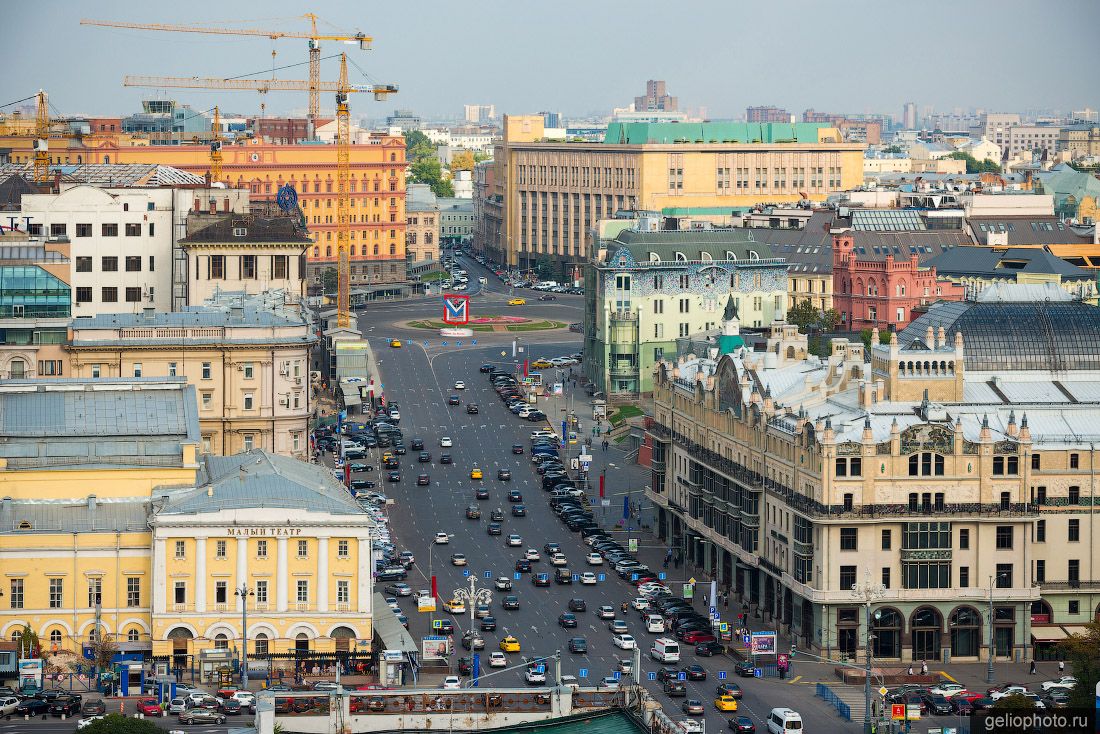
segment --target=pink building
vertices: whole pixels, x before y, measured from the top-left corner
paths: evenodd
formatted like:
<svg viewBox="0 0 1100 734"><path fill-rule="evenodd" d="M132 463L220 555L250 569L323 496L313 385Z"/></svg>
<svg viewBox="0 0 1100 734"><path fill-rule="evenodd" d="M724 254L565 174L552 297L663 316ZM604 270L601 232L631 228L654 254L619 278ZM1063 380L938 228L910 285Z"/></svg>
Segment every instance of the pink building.
<svg viewBox="0 0 1100 734"><path fill-rule="evenodd" d="M964 287L938 278L934 267L921 267L916 254L904 259L890 254L877 258L869 258L856 252L854 234L849 231L833 234L833 306L842 315L842 328L852 331L875 327L901 331L914 318L913 309L941 300L963 301Z"/></svg>

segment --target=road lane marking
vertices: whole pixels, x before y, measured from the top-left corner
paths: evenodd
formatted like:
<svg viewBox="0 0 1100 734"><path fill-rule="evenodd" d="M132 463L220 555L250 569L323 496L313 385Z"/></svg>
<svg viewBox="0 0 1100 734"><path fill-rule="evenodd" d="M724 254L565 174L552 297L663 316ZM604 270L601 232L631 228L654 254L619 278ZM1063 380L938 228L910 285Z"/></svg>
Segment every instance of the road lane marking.
<svg viewBox="0 0 1100 734"><path fill-rule="evenodd" d="M799 675L789 681L790 684L794 684L798 682L803 676Z"/></svg>

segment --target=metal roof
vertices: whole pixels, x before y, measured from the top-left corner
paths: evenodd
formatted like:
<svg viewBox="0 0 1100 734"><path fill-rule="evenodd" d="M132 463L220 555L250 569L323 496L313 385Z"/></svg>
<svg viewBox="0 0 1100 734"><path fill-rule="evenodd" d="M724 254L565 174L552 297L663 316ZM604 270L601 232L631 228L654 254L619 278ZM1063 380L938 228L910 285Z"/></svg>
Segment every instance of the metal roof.
<svg viewBox="0 0 1100 734"><path fill-rule="evenodd" d="M674 123L627 122L613 122L608 125L603 144L623 144L634 145L647 144L700 143L772 144L779 143L818 143L819 130L831 125L815 123L758 123L736 122Z"/></svg>
<svg viewBox="0 0 1100 734"><path fill-rule="evenodd" d="M221 243L229 244L272 243L286 243L304 246L312 245L313 241L308 237L297 216L262 216L254 214L227 213L217 220L189 234L180 240L180 244Z"/></svg>
<svg viewBox="0 0 1100 734"><path fill-rule="evenodd" d="M148 187L175 186L197 186L207 184L203 177L170 166L132 163L133 164L70 164L54 165L50 167L51 174L60 172L63 181L74 183L84 183L105 187L125 187L129 186ZM31 164L9 164L0 165L0 181L14 174L24 174Z"/></svg>
<svg viewBox="0 0 1100 734"><path fill-rule="evenodd" d="M1093 280L1094 276L1090 272L1075 266L1039 248L1002 248L970 246L950 249L929 260L924 264L936 267L938 273L945 275L1003 277L1016 273L1041 274L1058 274L1065 280Z"/></svg>
<svg viewBox="0 0 1100 734"><path fill-rule="evenodd" d="M1007 245L1053 244L1092 244L1092 237L1077 232L1068 224L1056 216L990 216L986 217L970 217L967 222L975 241L985 244L990 234L1006 233Z"/></svg>
<svg viewBox="0 0 1100 734"><path fill-rule="evenodd" d="M627 248L638 263L650 262L650 253L656 253L663 263L675 264L678 253L682 253L686 260L704 260L703 254L716 261L727 260L727 251L731 251L738 260L755 259L751 253L756 252L756 258L765 259L773 257L770 246L763 242L754 242L751 233L741 228L722 228L655 232L635 230L623 230L607 246L609 252Z"/></svg>
<svg viewBox="0 0 1100 734"><path fill-rule="evenodd" d="M72 501L17 500L0 502L0 534L47 532L55 533L124 532L140 532L148 529L149 500L132 498L123 500Z"/></svg>

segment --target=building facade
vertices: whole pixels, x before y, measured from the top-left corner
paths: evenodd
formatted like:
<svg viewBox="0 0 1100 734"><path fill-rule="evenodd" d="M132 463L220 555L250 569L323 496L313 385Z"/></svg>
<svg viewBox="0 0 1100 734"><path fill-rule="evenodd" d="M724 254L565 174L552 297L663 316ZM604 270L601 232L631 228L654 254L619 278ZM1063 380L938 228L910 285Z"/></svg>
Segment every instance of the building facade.
<svg viewBox="0 0 1100 734"><path fill-rule="evenodd" d="M1062 128L1059 133L1058 144L1058 151L1067 153L1071 161L1083 158L1100 156L1100 126L1093 124L1077 124Z"/></svg>
<svg viewBox="0 0 1100 734"><path fill-rule="evenodd" d="M316 342L307 313L298 302L285 303L285 294L276 291L250 298L224 293L220 299L181 312L157 313L150 310L137 314L108 314L74 319L71 328L69 375L84 380L153 377L185 378L196 390L201 452L227 456L256 448L305 460L309 457L308 421L312 410L309 382L310 352Z"/></svg>
<svg viewBox="0 0 1100 734"><path fill-rule="evenodd" d="M990 301L942 304L864 359L863 344L834 340L830 359L804 358L805 340L793 327L775 326L766 353L729 352L716 360L688 355L660 367L654 388L653 481L646 494L658 505L658 533L689 561L705 568L764 620L790 632L797 645L833 659L862 655L870 632L877 661L987 660L992 641L996 660L1020 661L1057 655L1054 644L1100 614L1092 538L1099 529L1091 511L1097 402L1090 395L1100 367L1100 320L1094 307L1079 303ZM882 584L870 631L851 587ZM1045 319L1048 338L1073 330L1075 343L1052 351L1036 342L1033 325ZM1056 363L1069 384L1054 405L1034 402L1036 394L1053 395L1050 368ZM1082 427L1066 436L1063 420Z"/></svg>
<svg viewBox="0 0 1100 734"><path fill-rule="evenodd" d="M752 241L738 228L722 230L695 230L679 232L649 232L625 228L600 243L600 256L585 267L584 366L586 377L608 396L633 397L652 391L653 367L676 351L676 339L718 327L728 304L737 312L741 326L759 328L784 317L786 304L787 263L774 257L766 244ZM622 227L629 223L613 222Z"/></svg>
<svg viewBox="0 0 1100 734"><path fill-rule="evenodd" d="M68 256L69 245L61 242L43 243L31 240L24 232L0 236L0 379L17 379L66 376L68 372L68 359L64 349L71 312L71 290L69 284L71 262Z"/></svg>
<svg viewBox="0 0 1100 734"><path fill-rule="evenodd" d="M502 205L501 230L497 241L485 243L487 254L495 261L520 269L533 268L541 262L565 273L590 259L586 234L597 222L624 210L647 210L670 216L729 216L733 209L750 207L760 201L795 202L806 196L823 199L831 192L854 188L862 182L862 145L839 142L837 129L802 123L782 125L731 123L677 124L611 123L603 143L575 142L539 142L545 133L541 116L505 116L504 137L494 152L494 184L487 198Z"/></svg>
<svg viewBox="0 0 1100 734"><path fill-rule="evenodd" d="M678 98L668 95L666 89L666 82L662 80L647 80L646 85L646 95L634 97L634 105L635 111L647 111L651 110L668 111L676 111L678 107ZM559 124L550 124L554 120L547 120L547 127L559 127ZM552 113L542 113L547 116ZM557 120L560 124L560 114Z"/></svg>
<svg viewBox="0 0 1100 734"><path fill-rule="evenodd" d="M410 269L439 261L440 243L440 207L438 199L427 184L410 184L406 208L407 226L406 230L407 242L406 246Z"/></svg>
<svg viewBox="0 0 1100 734"><path fill-rule="evenodd" d="M263 672L293 674L295 653L307 659L316 652L370 653L373 603L372 520L323 468L258 450L227 458L198 456L199 430L194 388L177 379L96 381L49 380L0 384L3 414L26 413L23 419L6 421L7 440L0 450L0 559L5 597L0 613L0 632L6 640L26 625L39 635L46 657L56 652L76 653L98 637L111 639L120 651L167 663L171 670L215 685L242 650L241 605L248 605L248 653Z"/></svg>
<svg viewBox="0 0 1100 734"><path fill-rule="evenodd" d="M750 123L789 123L793 119L791 113L784 109L773 106L751 106L746 108L746 121Z"/></svg>
<svg viewBox="0 0 1100 734"><path fill-rule="evenodd" d="M453 245L466 244L472 240L474 232L474 204L472 198L438 198L440 225L440 237L441 243Z"/></svg>

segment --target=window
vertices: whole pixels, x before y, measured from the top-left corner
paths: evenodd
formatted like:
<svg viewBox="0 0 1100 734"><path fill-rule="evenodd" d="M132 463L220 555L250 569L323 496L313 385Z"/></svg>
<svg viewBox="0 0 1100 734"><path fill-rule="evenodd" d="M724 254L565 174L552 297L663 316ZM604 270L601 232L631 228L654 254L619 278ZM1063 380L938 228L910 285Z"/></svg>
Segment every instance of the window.
<svg viewBox="0 0 1100 734"><path fill-rule="evenodd" d="M126 302L131 303L139 302L141 298L141 287L125 287L125 298Z"/></svg>
<svg viewBox="0 0 1100 734"><path fill-rule="evenodd" d="M337 589L336 602L339 604L348 604L350 601L350 593L349 582L345 580L337 580Z"/></svg>
<svg viewBox="0 0 1100 734"><path fill-rule="evenodd" d="M182 605L186 603L186 582L178 581L174 585L174 603Z"/></svg>
<svg viewBox="0 0 1100 734"><path fill-rule="evenodd" d="M245 393L243 397L243 410L252 410L254 402L254 393Z"/></svg>
<svg viewBox="0 0 1100 734"><path fill-rule="evenodd" d="M857 528L840 528L840 550L857 550Z"/></svg>
<svg viewBox="0 0 1100 734"><path fill-rule="evenodd" d="M1013 584L1013 564L996 564L996 588L1012 588Z"/></svg>
<svg viewBox="0 0 1100 734"><path fill-rule="evenodd" d="M93 608L99 606L102 602L102 579L97 577L88 579L88 607Z"/></svg>
<svg viewBox="0 0 1100 734"><path fill-rule="evenodd" d="M1039 559L1035 561L1035 582L1040 583L1045 583L1045 560Z"/></svg>
<svg viewBox="0 0 1100 734"><path fill-rule="evenodd" d="M1067 536L1068 542L1080 542L1080 519L1068 519Z"/></svg>
<svg viewBox="0 0 1100 734"><path fill-rule="evenodd" d="M1018 474L1018 456L993 456L993 475L1014 475Z"/></svg>
<svg viewBox="0 0 1100 734"><path fill-rule="evenodd" d="M996 526L996 543L995 547L998 549L1011 549L1013 546L1013 526Z"/></svg>
<svg viewBox="0 0 1100 734"><path fill-rule="evenodd" d="M105 256L101 258L101 270L105 272L118 272L118 258L114 256Z"/></svg>
<svg viewBox="0 0 1100 734"><path fill-rule="evenodd" d="M1032 454L1031 459L1031 470L1041 470L1041 454Z"/></svg>
<svg viewBox="0 0 1100 734"><path fill-rule="evenodd" d="M1068 614L1072 615L1076 615L1080 613L1080 600L1069 600L1067 608Z"/></svg>
<svg viewBox="0 0 1100 734"><path fill-rule="evenodd" d="M225 256L221 255L211 255L208 262L208 279L225 279Z"/></svg>
<svg viewBox="0 0 1100 734"><path fill-rule="evenodd" d="M288 278L289 264L289 257L286 255L277 255L273 257L272 267L273 265L273 278L278 279L284 279Z"/></svg>
<svg viewBox="0 0 1100 734"><path fill-rule="evenodd" d="M141 256L125 256L125 268L126 272L141 272Z"/></svg>
<svg viewBox="0 0 1100 734"><path fill-rule="evenodd" d="M257 260L255 255L243 255L240 260L241 274L241 279L255 279L257 276L257 268L256 266Z"/></svg>
<svg viewBox="0 0 1100 734"><path fill-rule="evenodd" d="M176 559L182 559L186 558L186 548L185 541L179 540L175 542L175 555L174 553Z"/></svg>
<svg viewBox="0 0 1100 734"><path fill-rule="evenodd" d="M847 475L847 460L842 458L837 458L835 464L836 468L835 473L837 477L843 477Z"/></svg>
<svg viewBox="0 0 1100 734"><path fill-rule="evenodd" d="M87 273L92 272L92 257L87 256L75 257L75 264L76 272Z"/></svg>
<svg viewBox="0 0 1100 734"><path fill-rule="evenodd" d="M841 566L840 569L839 579L841 589L848 590L853 588L856 584L856 566Z"/></svg>
<svg viewBox="0 0 1100 734"><path fill-rule="evenodd" d="M9 608L14 609L20 609L24 608L24 579L11 579L9 590Z"/></svg>
<svg viewBox="0 0 1100 734"><path fill-rule="evenodd" d="M663 314L663 309L664 299L657 299L653 301L653 314Z"/></svg>
<svg viewBox="0 0 1100 734"><path fill-rule="evenodd" d="M888 567L883 567L881 570L881 574L882 584L885 588L890 589L891 573L891 569Z"/></svg>
<svg viewBox="0 0 1100 734"><path fill-rule="evenodd" d="M142 363L133 363L133 375L136 379L142 377L142 373L143 367Z"/></svg>
<svg viewBox="0 0 1100 734"><path fill-rule="evenodd" d="M302 559L308 558L308 541L304 540L297 540L297 558Z"/></svg>
<svg viewBox="0 0 1100 734"><path fill-rule="evenodd" d="M861 458L856 457L849 460L849 475L855 477L859 477L862 475L861 464Z"/></svg>
<svg viewBox="0 0 1100 734"><path fill-rule="evenodd" d="M215 604L226 604L228 593L227 582L223 581L217 581L215 584Z"/></svg>
<svg viewBox="0 0 1100 734"><path fill-rule="evenodd" d="M257 580L255 590L255 600L257 604L266 604L268 601L268 581L264 580Z"/></svg>
<svg viewBox="0 0 1100 734"><path fill-rule="evenodd" d="M1080 504L1080 487L1076 486L1072 486L1068 488L1067 502L1071 505L1076 505Z"/></svg>
<svg viewBox="0 0 1100 734"><path fill-rule="evenodd" d="M1072 469L1079 469L1079 453L1071 453L1069 456L1069 467Z"/></svg>
<svg viewBox="0 0 1100 734"><path fill-rule="evenodd" d="M168 362L168 375L172 377L178 376L177 371L178 373L178 363L174 362Z"/></svg>
<svg viewBox="0 0 1100 734"><path fill-rule="evenodd" d="M303 604L309 602L309 593L308 588L309 584L308 580L297 580L296 597L297 602Z"/></svg>
<svg viewBox="0 0 1100 734"><path fill-rule="evenodd" d="M103 287L101 290L101 300L105 303L114 303L118 301L118 291L117 287Z"/></svg>
<svg viewBox="0 0 1100 734"><path fill-rule="evenodd" d="M892 542L892 531L889 529L883 529L881 532L881 550L890 550Z"/></svg>
<svg viewBox="0 0 1100 734"><path fill-rule="evenodd" d="M690 313L690 299L685 298L681 298L679 301L679 313Z"/></svg>
<svg viewBox="0 0 1100 734"><path fill-rule="evenodd" d="M57 578L51 578L49 581L49 608L63 608L64 594L63 579Z"/></svg>
<svg viewBox="0 0 1100 734"><path fill-rule="evenodd" d="M109 224L105 223L101 225L101 237L118 237L118 223Z"/></svg>
<svg viewBox="0 0 1100 734"><path fill-rule="evenodd" d="M203 410L210 410L212 407L212 392L206 391L201 393L201 406Z"/></svg>
<svg viewBox="0 0 1100 734"><path fill-rule="evenodd" d="M970 570L968 566L961 566L959 570L959 586L962 588L968 588L970 584Z"/></svg>
<svg viewBox="0 0 1100 734"><path fill-rule="evenodd" d="M908 465L909 463L908 472L910 476L929 476L934 474L938 476L944 475L945 465L943 455L926 452L923 453L916 453L909 456Z"/></svg>
<svg viewBox="0 0 1100 734"><path fill-rule="evenodd" d="M127 607L141 607L141 581L139 577L127 577Z"/></svg>
<svg viewBox="0 0 1100 734"><path fill-rule="evenodd" d="M963 528L959 530L959 548L963 550L969 549L969 545L970 533L969 529Z"/></svg>
<svg viewBox="0 0 1100 734"><path fill-rule="evenodd" d="M99 379L101 375L101 364L92 364L91 367L91 377L94 379Z"/></svg>
<svg viewBox="0 0 1100 734"><path fill-rule="evenodd" d="M224 540L217 540L216 543L216 548L215 552L216 558L221 559L227 559L227 542Z"/></svg>
<svg viewBox="0 0 1100 734"><path fill-rule="evenodd" d="M135 642L139 641L141 633L138 628L131 628L127 633L127 640L130 642Z"/></svg>
<svg viewBox="0 0 1100 734"><path fill-rule="evenodd" d="M1035 531L1035 542L1045 542L1046 528L1046 521L1041 519L1036 522Z"/></svg>
<svg viewBox="0 0 1100 734"><path fill-rule="evenodd" d="M253 450L254 446L254 440L255 438L253 434L246 434L243 438L243 450L249 451Z"/></svg>
<svg viewBox="0 0 1100 734"><path fill-rule="evenodd" d="M248 362L242 364L243 370L243 377L250 380L254 378L254 363Z"/></svg>
<svg viewBox="0 0 1100 734"><path fill-rule="evenodd" d="M337 555L341 558L349 558L349 542L346 540L338 540L338 551Z"/></svg>
<svg viewBox="0 0 1100 734"><path fill-rule="evenodd" d="M76 287L76 303L79 304L92 302L92 287Z"/></svg>
<svg viewBox="0 0 1100 734"><path fill-rule="evenodd" d="M92 237L92 224L88 223L76 223L76 237Z"/></svg>
<svg viewBox="0 0 1100 734"><path fill-rule="evenodd" d="M256 554L257 558L262 559L267 558L268 552L268 542L265 540L258 540L257 545Z"/></svg>
<svg viewBox="0 0 1100 734"><path fill-rule="evenodd" d="M202 379L207 380L211 379L212 370L210 362L203 362L201 369L201 375Z"/></svg>
<svg viewBox="0 0 1100 734"><path fill-rule="evenodd" d="M52 644L56 646L58 644L62 641L62 634L59 630L53 629L49 634L49 639Z"/></svg>

